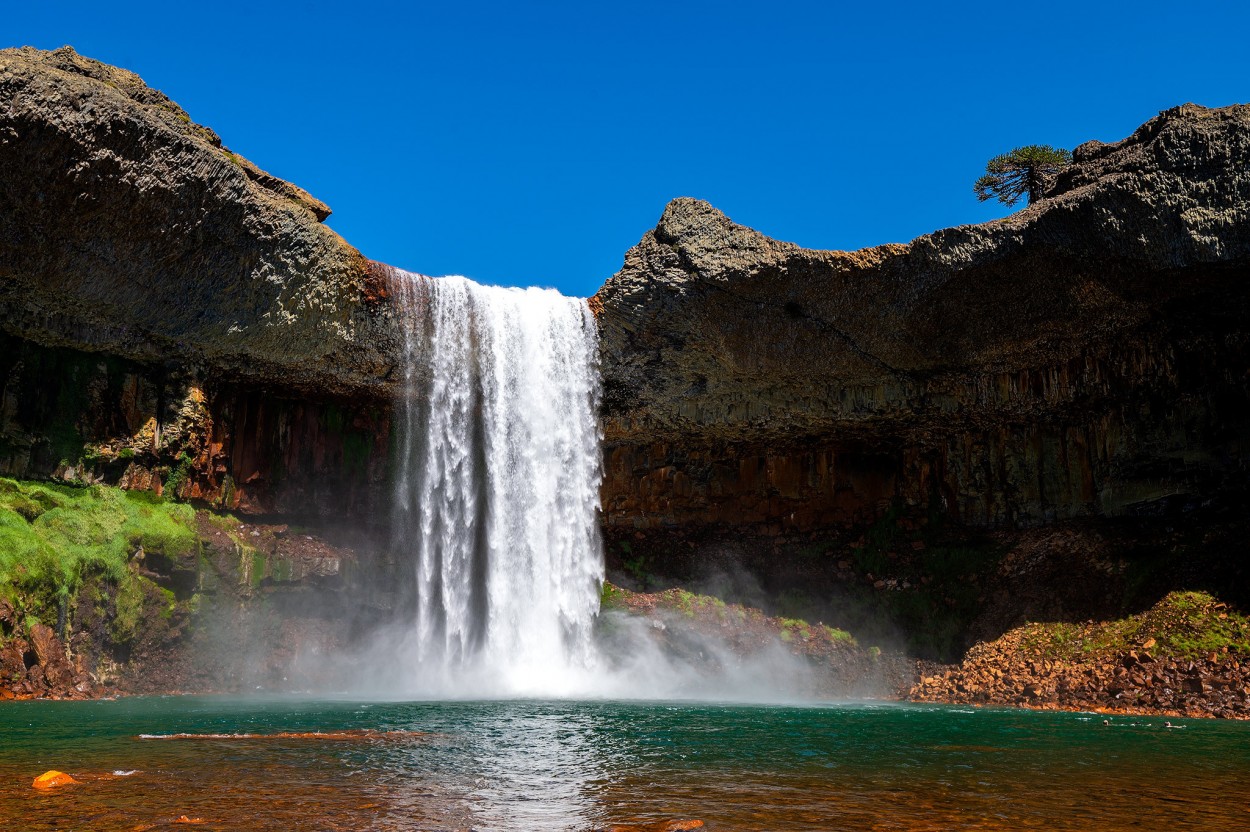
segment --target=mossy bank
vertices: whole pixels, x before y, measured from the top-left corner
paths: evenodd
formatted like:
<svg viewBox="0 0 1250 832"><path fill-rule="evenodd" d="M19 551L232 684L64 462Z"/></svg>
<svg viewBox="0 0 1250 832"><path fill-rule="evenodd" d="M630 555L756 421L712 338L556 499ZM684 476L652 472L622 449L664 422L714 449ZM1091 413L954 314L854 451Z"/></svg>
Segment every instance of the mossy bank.
<svg viewBox="0 0 1250 832"><path fill-rule="evenodd" d="M352 570L354 552L328 544L307 529L293 533L288 525L245 523L233 515L199 509L145 492L99 485L81 486L0 479L0 697L89 697L116 691L222 690L273 684L291 673L290 658L301 645L338 638L331 617L342 612L343 583Z"/></svg>

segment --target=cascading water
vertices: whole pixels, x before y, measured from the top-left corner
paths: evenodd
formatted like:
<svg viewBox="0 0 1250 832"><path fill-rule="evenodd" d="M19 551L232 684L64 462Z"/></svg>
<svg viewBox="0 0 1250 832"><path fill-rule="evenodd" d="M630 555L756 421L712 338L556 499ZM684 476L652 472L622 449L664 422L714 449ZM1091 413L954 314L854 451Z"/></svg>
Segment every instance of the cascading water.
<svg viewBox="0 0 1250 832"><path fill-rule="evenodd" d="M401 556L410 557L415 571L415 621L410 630L411 678L418 689L455 694L547 694L571 691L592 668L592 631L604 569L596 517L601 469L598 411L597 328L586 303L549 290L488 287L459 277L431 278L398 272L392 282L405 333L405 394L400 404L393 546Z"/></svg>

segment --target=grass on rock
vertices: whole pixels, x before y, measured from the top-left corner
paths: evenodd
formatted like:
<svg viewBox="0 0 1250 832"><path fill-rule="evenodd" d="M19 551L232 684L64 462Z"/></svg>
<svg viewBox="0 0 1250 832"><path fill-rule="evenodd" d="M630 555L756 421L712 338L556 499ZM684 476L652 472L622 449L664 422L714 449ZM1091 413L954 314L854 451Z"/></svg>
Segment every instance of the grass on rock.
<svg viewBox="0 0 1250 832"><path fill-rule="evenodd" d="M671 613L696 622L733 627L757 627L771 631L784 643L823 644L833 647L855 648L859 644L849 632L821 624L812 624L802 619L769 617L759 609L728 603L717 597L699 594L678 588L652 593L633 592L605 581L601 592L601 611L620 611L634 614Z"/></svg>
<svg viewBox="0 0 1250 832"><path fill-rule="evenodd" d="M1210 594L1198 591L1176 591L1170 593L1145 612L1122 619L1081 624L1067 623L1034 623L1026 625L1022 632L1021 645L1030 652L1050 658L1073 660L1122 653L1135 649L1148 651L1157 658L1197 659L1224 652L1250 656L1250 618L1237 612Z"/></svg>

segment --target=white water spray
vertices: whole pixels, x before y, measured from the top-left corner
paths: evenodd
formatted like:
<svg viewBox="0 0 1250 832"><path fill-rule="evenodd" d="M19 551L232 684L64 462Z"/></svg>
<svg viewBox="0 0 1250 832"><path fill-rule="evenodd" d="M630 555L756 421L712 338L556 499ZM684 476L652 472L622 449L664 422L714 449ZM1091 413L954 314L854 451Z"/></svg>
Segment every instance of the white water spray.
<svg viewBox="0 0 1250 832"><path fill-rule="evenodd" d="M573 693L592 670L592 634L604 569L596 517L601 473L597 328L586 303L549 290L487 287L459 277L433 279L399 272L393 286L405 336L405 396L400 406L395 494L394 547L415 569L416 616L410 632L408 675L414 688L436 694L475 695L527 695Z"/></svg>

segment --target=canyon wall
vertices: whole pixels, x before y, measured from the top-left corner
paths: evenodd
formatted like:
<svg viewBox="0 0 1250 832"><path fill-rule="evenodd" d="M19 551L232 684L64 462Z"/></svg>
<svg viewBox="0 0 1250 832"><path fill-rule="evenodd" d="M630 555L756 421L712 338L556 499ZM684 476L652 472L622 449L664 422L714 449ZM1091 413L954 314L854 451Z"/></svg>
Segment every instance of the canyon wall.
<svg viewBox="0 0 1250 832"><path fill-rule="evenodd" d="M695 199L675 199L591 302L600 328L604 390L603 518L613 576L632 580L706 578L707 569L746 570L770 598L802 588L832 624L851 587L890 609L893 623L914 635L950 623L934 612L957 608L958 618L930 653L949 656L972 634L989 637L1028 615L1080 616L1122 605L1119 562L1186 519L1244 515L1250 442L1250 106L1166 110L1118 144L1082 144L1039 202L1004 219L856 252L815 251L767 238ZM283 524L294 520L361 531L361 557L389 581L384 550L393 472L389 470L402 334L390 290L395 271L366 259L324 224L329 207L256 167L134 75L65 49L0 49L0 476L123 485ZM1041 551L1062 553L1064 569L1046 566L1045 591L999 571L1000 564L1044 562ZM1138 542L1107 544L1102 530L1067 532L1065 522L1138 522ZM1226 526L1211 551L1231 551L1243 528ZM1219 586L1245 585L1219 553ZM1185 563L1202 561L1187 538L1175 545ZM928 595L887 607L922 584Z"/></svg>
<svg viewBox="0 0 1250 832"><path fill-rule="evenodd" d="M388 296L390 268L367 260L322 223L330 209L300 189L261 171L132 73L80 56L67 46L49 53L28 48L0 50L0 328L0 475L110 482L161 493L172 480L178 496L254 513L364 517L384 508L389 421L401 337Z"/></svg>
<svg viewBox="0 0 1250 832"><path fill-rule="evenodd" d="M385 291L381 270L321 223L330 209L298 188L268 175L225 147L213 131L194 123L178 106L131 73L82 57L67 47L49 53L28 48L0 50L0 158L4 162L0 209L0 314L6 332L43 344L75 348L158 364L202 365L228 377L317 394L357 395L382 388L393 369L399 333L387 306L378 302Z"/></svg>
<svg viewBox="0 0 1250 832"><path fill-rule="evenodd" d="M1250 106L1214 110L1187 105L1166 111L1118 144L1084 143L1041 201L1000 221L939 231L911 242L848 253L804 250L737 225L705 202L676 199L593 300L602 329L606 411L605 517L610 526L647 528L729 523L807 529L870 517L893 499L914 506L932 504L972 525L1027 525L1083 516L1111 516L1209 499L1232 479L1244 482L1250 427L1246 370L1250 352L1246 277L1250 262Z"/></svg>
<svg viewBox="0 0 1250 832"><path fill-rule="evenodd" d="M1064 518L1111 515L1204 498L1244 470L1247 342L1245 273L1250 255L1250 108L1184 106L1162 113L1119 144L1086 143L1040 202L1001 221L943 230L908 243L847 253L806 250L739 226L704 202L676 199L591 302L601 327L605 394L605 523L637 529L714 524L806 530L872 518L893 501L929 506L973 525L1030 525ZM330 209L307 194L258 170L135 75L64 50L0 50L0 153L5 161L0 201L0 315L6 335L0 471L36 477L97 462L135 487L156 487L191 458L181 495L258 512L362 515L384 510L389 413L396 391L400 334L388 293L388 267L368 261L322 224ZM57 376L70 351L78 355L74 377Z"/></svg>

